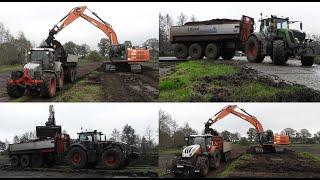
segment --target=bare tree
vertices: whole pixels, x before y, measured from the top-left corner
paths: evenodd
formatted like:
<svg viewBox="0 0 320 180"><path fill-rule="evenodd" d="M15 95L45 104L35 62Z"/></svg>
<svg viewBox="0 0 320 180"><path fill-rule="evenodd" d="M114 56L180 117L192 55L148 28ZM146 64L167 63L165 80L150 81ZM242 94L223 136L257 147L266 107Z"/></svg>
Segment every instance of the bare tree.
<svg viewBox="0 0 320 180"><path fill-rule="evenodd" d="M192 14L190 18L190 22L194 22L197 21L197 20L194 14Z"/></svg>
<svg viewBox="0 0 320 180"><path fill-rule="evenodd" d="M185 24L188 18L182 11L179 16L177 18L177 25L180 26Z"/></svg>

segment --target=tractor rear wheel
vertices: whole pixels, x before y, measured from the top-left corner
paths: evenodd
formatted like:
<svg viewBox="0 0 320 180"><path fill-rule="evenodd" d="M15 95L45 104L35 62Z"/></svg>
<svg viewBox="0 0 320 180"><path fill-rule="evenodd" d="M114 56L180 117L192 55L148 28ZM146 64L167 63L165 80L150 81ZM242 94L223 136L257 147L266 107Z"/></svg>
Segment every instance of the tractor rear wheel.
<svg viewBox="0 0 320 180"><path fill-rule="evenodd" d="M30 157L31 156L26 155L22 155L20 159L20 161L21 167L26 168L24 167L29 167L31 163L29 162L31 162Z"/></svg>
<svg viewBox="0 0 320 180"><path fill-rule="evenodd" d="M175 57L178 59L184 59L188 58L189 54L188 53L188 49L187 45L178 43L176 45L175 43L174 51Z"/></svg>
<svg viewBox="0 0 320 180"><path fill-rule="evenodd" d="M54 74L52 73L44 73L43 78L43 83L41 87L41 95L42 97L51 98L55 96L56 92L56 78Z"/></svg>
<svg viewBox="0 0 320 180"><path fill-rule="evenodd" d="M314 63L314 57L310 56L302 56L301 58L301 62L302 66L312 66Z"/></svg>
<svg viewBox="0 0 320 180"><path fill-rule="evenodd" d="M14 155L10 157L10 162L13 167L18 167L20 164L20 160L18 156L16 155Z"/></svg>
<svg viewBox="0 0 320 180"><path fill-rule="evenodd" d="M283 40L275 40L274 42L273 40L272 59L273 63L277 65L281 65L285 64L286 60L287 61L286 57L285 48L285 44Z"/></svg>
<svg viewBox="0 0 320 180"><path fill-rule="evenodd" d="M235 53L235 49L223 49L221 53L221 57L225 60L230 60L234 57Z"/></svg>
<svg viewBox="0 0 320 180"><path fill-rule="evenodd" d="M211 43L207 45L205 49L205 55L207 59L213 59L215 60L219 59L220 54L220 50L219 46L214 43Z"/></svg>
<svg viewBox="0 0 320 180"><path fill-rule="evenodd" d="M205 177L208 174L209 170L209 161L207 157L205 156L199 156L197 159L196 164L196 166L199 170L200 168L200 175L201 177Z"/></svg>
<svg viewBox="0 0 320 180"><path fill-rule="evenodd" d="M247 41L246 46L246 55L249 62L253 62L258 63L262 62L264 58L261 53L261 45L257 38L254 36L250 36Z"/></svg>
<svg viewBox="0 0 320 180"><path fill-rule="evenodd" d="M31 159L31 163L32 167L37 168L44 166L43 165L43 160L42 156L41 156L37 154L36 155L32 155Z"/></svg>
<svg viewBox="0 0 320 180"><path fill-rule="evenodd" d="M204 56L204 49L202 45L198 43L193 43L189 48L189 54L191 58L192 59L196 60L197 59L202 59Z"/></svg>
<svg viewBox="0 0 320 180"><path fill-rule="evenodd" d="M25 91L25 88L18 86L20 85L15 85L7 84L7 93L10 97L15 98L19 98L23 96Z"/></svg>
<svg viewBox="0 0 320 180"><path fill-rule="evenodd" d="M113 147L113 148L108 149L103 152L101 158L101 164L103 164L106 169L115 170L115 169L119 169L123 163L123 156L122 151L118 148L117 147Z"/></svg>
<svg viewBox="0 0 320 180"><path fill-rule="evenodd" d="M74 168L81 169L81 168L85 168L87 165L87 155L85 151L82 148L78 147L74 147L68 152L67 157L67 159L70 165Z"/></svg>

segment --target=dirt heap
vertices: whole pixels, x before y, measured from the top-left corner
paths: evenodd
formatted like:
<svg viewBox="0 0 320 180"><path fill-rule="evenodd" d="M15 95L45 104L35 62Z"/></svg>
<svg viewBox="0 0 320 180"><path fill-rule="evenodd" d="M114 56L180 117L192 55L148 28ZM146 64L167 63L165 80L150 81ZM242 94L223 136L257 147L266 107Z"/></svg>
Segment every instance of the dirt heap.
<svg viewBox="0 0 320 180"><path fill-rule="evenodd" d="M284 178L289 177L302 177L306 178L315 177L320 177L320 162L318 161L309 159L304 157L300 157L294 152L287 152L283 154L254 154L249 158L244 159L240 159L239 163L235 166L235 170L229 174L229 177L280 177Z"/></svg>

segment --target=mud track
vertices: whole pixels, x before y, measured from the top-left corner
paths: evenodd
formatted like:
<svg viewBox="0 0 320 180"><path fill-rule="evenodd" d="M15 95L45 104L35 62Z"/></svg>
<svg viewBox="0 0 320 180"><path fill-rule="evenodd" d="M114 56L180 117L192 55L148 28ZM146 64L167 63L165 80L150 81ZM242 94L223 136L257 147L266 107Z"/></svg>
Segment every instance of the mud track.
<svg viewBox="0 0 320 180"><path fill-rule="evenodd" d="M159 75L158 66L150 63L142 64L143 65L141 74L136 74L129 72L104 73L100 74L100 79L102 79L103 88L103 92L105 96L103 101L108 102L148 102L157 101L159 94L158 83Z"/></svg>

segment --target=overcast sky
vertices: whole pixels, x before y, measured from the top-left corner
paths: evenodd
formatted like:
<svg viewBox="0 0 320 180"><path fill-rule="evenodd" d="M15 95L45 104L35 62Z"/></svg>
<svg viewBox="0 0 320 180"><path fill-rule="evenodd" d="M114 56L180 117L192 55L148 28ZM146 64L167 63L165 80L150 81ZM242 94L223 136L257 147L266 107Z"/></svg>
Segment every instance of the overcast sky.
<svg viewBox="0 0 320 180"><path fill-rule="evenodd" d="M300 130L304 128L308 129L312 135L320 130L319 111L320 107L320 103L170 103L164 103L159 106L162 110L170 114L178 123L181 127L186 122L188 122L190 126L200 133L203 131L205 122L223 108L227 105L232 105L234 104L245 110L250 114L255 116L263 126L264 130L271 129L274 133L278 133L285 128L292 128L296 130ZM239 132L242 136L246 136L246 133L249 128L253 127L251 124L232 114L230 114L214 124L211 127L221 132L225 130L232 132Z"/></svg>
<svg viewBox="0 0 320 180"><path fill-rule="evenodd" d="M160 7L160 11L162 14L167 13L171 15L175 23L178 15L182 12L189 17L193 14L197 20L207 20L211 19L220 18L240 19L242 15L246 15L254 18L256 23L256 31L258 31L259 24L258 21L260 18L260 12L265 16L276 15L290 18L290 20L297 20L303 22L303 30L309 33L313 34L320 33L320 23L315 19L319 16L320 2L284 2L280 3L274 2L190 2L188 3L162 3ZM297 24L292 27L299 29L299 24Z"/></svg>
<svg viewBox="0 0 320 180"><path fill-rule="evenodd" d="M146 129L149 125L153 132L153 138L158 142L157 133L158 135L158 104L139 103L0 103L0 140L3 141L6 139L12 142L14 135L20 135L28 131L35 131L36 127L44 125L48 118L49 114L49 105L54 104L56 124L62 126L72 138L76 138L77 134L76 133L81 131L81 127L91 130L96 130L101 131L109 137L113 129L115 128L121 131L123 127L127 124L131 125L141 137L146 134Z"/></svg>
<svg viewBox="0 0 320 180"><path fill-rule="evenodd" d="M140 45L148 39L151 38L158 38L158 12L156 4L150 3L108 2L35 2L1 2L0 20L10 31L16 37L19 31L23 31L28 39L39 45L42 40L47 38L49 30L57 23L74 7L85 5L92 11L97 13L102 19L112 25L113 28L117 34L119 42L122 43L126 40L130 40L135 45ZM91 48L96 48L100 39L107 36L103 32L85 20L80 17L67 27L60 32L56 37L56 39L63 43L71 41L81 44L85 43L89 44ZM95 18L90 11L86 10L85 13L90 16Z"/></svg>

